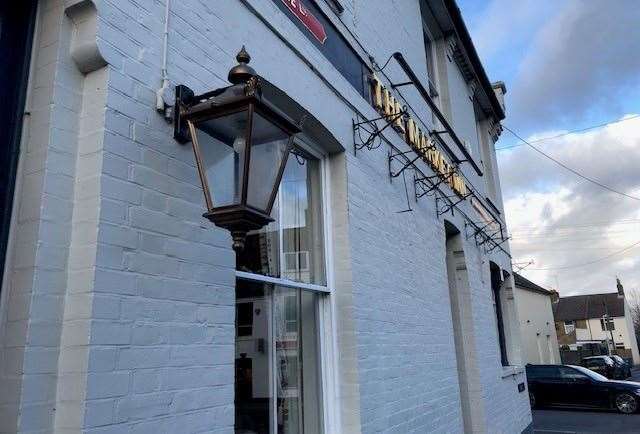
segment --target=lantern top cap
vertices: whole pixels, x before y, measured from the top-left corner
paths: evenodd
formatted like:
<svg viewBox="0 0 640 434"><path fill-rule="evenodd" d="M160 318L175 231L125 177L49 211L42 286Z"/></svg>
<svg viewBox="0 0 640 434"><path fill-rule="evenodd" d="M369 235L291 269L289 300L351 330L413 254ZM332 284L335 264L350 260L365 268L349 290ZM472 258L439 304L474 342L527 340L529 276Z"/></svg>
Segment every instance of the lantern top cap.
<svg viewBox="0 0 640 434"><path fill-rule="evenodd" d="M256 76L256 72L253 68L247 65L251 61L251 57L243 45L241 49L236 56L236 60L238 61L238 65L234 66L229 72L228 77L229 82L236 84L246 83L252 77Z"/></svg>

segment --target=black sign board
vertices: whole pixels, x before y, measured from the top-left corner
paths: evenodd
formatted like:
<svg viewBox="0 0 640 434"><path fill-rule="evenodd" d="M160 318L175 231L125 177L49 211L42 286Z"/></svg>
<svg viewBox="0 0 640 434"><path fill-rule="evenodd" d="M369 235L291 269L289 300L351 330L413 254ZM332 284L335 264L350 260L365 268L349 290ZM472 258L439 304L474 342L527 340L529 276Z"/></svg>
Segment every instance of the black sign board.
<svg viewBox="0 0 640 434"><path fill-rule="evenodd" d="M369 100L369 88L366 78L370 71L360 58L316 4L311 0L273 0L275 3L323 54L347 80L365 99Z"/></svg>

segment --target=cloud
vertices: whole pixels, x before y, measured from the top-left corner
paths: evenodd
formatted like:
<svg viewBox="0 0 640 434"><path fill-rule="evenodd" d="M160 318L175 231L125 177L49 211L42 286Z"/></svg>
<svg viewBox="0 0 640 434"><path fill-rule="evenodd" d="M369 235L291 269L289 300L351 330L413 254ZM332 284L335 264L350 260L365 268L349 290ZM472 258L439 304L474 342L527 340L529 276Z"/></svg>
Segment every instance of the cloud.
<svg viewBox="0 0 640 434"><path fill-rule="evenodd" d="M493 0L479 13L465 15L473 34L474 45L483 59L489 60L515 46L526 43L532 36L545 18L556 7L540 8L539 1L533 0L523 0L515 2L511 0ZM478 7L478 3L463 5L465 10L470 10Z"/></svg>
<svg viewBox="0 0 640 434"><path fill-rule="evenodd" d="M515 262L526 262L532 258L535 262L522 273L535 282L554 288L559 282L561 294L592 292L609 292L615 290L615 275L620 276L627 289L640 289L640 246L601 261L605 257L623 249L640 240L640 202L613 193L573 175L523 145L498 154L508 228L513 236L511 246ZM540 142L539 146L559 160L604 184L631 195L640 196L640 117L592 131L572 134L546 142ZM538 135L543 136L558 134L553 132ZM574 266L591 263L594 264L581 267Z"/></svg>
<svg viewBox="0 0 640 434"><path fill-rule="evenodd" d="M625 95L640 84L640 6L638 0L570 0L540 28L529 50L520 63L518 75L510 90L508 122L520 128L532 129L553 126L566 122L577 121L589 116L610 112L620 106Z"/></svg>

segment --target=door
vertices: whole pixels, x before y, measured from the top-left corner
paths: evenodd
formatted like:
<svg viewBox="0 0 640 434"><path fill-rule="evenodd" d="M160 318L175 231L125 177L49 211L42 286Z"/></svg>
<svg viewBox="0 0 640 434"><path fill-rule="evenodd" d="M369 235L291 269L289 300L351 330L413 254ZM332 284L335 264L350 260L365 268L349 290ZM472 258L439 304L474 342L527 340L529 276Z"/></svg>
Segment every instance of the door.
<svg viewBox="0 0 640 434"><path fill-rule="evenodd" d="M0 138L0 282L2 281L10 223L20 143L29 70L31 47L35 18L36 0L0 1L0 71Z"/></svg>
<svg viewBox="0 0 640 434"><path fill-rule="evenodd" d="M531 387L531 392L534 394L536 402L541 405L549 404L554 405L562 405L566 404L567 398L563 392L563 384L558 367L554 366L537 365L527 368L527 374Z"/></svg>

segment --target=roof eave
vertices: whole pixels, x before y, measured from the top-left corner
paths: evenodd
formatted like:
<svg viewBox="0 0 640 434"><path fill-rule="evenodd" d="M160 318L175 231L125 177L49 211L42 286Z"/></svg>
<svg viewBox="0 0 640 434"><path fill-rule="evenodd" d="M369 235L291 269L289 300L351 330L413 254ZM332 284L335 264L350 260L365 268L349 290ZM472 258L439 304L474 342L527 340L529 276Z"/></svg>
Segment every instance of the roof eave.
<svg viewBox="0 0 640 434"><path fill-rule="evenodd" d="M442 0L452 21L453 27L456 35L462 44L467 57L480 84L491 104L496 120L500 121L505 118L505 113L495 93L492 85L481 62L467 28L462 17L461 12L454 0Z"/></svg>

